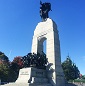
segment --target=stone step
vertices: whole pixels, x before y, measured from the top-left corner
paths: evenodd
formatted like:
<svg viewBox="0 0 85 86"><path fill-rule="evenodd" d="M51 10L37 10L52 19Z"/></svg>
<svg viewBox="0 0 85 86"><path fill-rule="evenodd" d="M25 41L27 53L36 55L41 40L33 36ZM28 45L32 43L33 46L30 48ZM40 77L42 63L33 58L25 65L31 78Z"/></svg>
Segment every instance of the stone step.
<svg viewBox="0 0 85 86"><path fill-rule="evenodd" d="M52 86L52 85L48 83L44 84L37 83L35 84L21 83L8 83L10 84L0 85L3 86Z"/></svg>
<svg viewBox="0 0 85 86"><path fill-rule="evenodd" d="M8 83L10 84L0 85L3 86L28 86L28 83Z"/></svg>
<svg viewBox="0 0 85 86"><path fill-rule="evenodd" d="M30 86L52 86L52 85L48 83L46 84L37 84L27 85Z"/></svg>

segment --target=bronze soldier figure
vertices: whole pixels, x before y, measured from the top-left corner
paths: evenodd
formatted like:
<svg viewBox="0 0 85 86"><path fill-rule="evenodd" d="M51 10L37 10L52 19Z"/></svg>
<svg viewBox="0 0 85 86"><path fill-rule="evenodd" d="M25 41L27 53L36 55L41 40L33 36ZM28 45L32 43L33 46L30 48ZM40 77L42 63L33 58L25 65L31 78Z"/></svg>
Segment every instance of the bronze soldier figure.
<svg viewBox="0 0 85 86"><path fill-rule="evenodd" d="M51 4L46 2L44 3L43 4L40 0L40 6L41 4L40 9L40 14L42 21L46 21L47 19L48 18L49 18L48 12L51 11Z"/></svg>

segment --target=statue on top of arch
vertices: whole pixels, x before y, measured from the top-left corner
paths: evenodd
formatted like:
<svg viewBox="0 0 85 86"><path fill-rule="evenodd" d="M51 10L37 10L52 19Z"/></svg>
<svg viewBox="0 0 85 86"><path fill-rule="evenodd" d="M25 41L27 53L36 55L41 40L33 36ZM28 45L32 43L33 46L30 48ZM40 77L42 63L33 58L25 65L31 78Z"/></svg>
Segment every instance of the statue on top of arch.
<svg viewBox="0 0 85 86"><path fill-rule="evenodd" d="M46 2L44 3L43 4L40 0L40 6L41 4L40 9L40 14L42 21L46 21L47 19L48 18L49 18L48 12L51 11L52 11L51 8L51 4Z"/></svg>

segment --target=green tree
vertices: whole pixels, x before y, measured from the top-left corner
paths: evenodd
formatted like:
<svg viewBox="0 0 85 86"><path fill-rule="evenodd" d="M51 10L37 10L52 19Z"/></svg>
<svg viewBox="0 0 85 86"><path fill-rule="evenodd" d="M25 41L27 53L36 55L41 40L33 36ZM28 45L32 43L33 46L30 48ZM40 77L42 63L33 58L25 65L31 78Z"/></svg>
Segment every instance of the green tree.
<svg viewBox="0 0 85 86"><path fill-rule="evenodd" d="M79 77L80 72L79 71L77 66L76 68L76 66L72 61L68 55L66 59L62 64L62 67L64 71L65 76L68 81L71 80L73 80Z"/></svg>
<svg viewBox="0 0 85 86"><path fill-rule="evenodd" d="M0 79L3 81L7 81L8 80L9 68L9 60L7 56L3 53L0 51Z"/></svg>
<svg viewBox="0 0 85 86"><path fill-rule="evenodd" d="M0 79L5 82L9 81L8 80L9 74L9 66L8 65L4 63L0 63Z"/></svg>
<svg viewBox="0 0 85 86"><path fill-rule="evenodd" d="M18 69L19 69L23 68L23 64L22 57L20 56L16 56L12 62L12 63L17 65Z"/></svg>
<svg viewBox="0 0 85 86"><path fill-rule="evenodd" d="M85 79L85 75L82 75L82 79Z"/></svg>
<svg viewBox="0 0 85 86"><path fill-rule="evenodd" d="M73 65L71 66L73 66L74 78L75 79L79 78L80 76L80 72L78 68L74 62Z"/></svg>
<svg viewBox="0 0 85 86"><path fill-rule="evenodd" d="M23 64L22 57L20 56L16 56L10 64L10 72L8 73L10 73L12 77L8 77L11 79L13 77L12 81L15 81L17 79L19 72L20 69L23 68Z"/></svg>
<svg viewBox="0 0 85 86"><path fill-rule="evenodd" d="M0 52L0 78L2 82L12 82L16 80L18 76L19 69L23 67L22 59L23 58L19 56L14 58L15 59L11 62L10 63L9 59L4 53Z"/></svg>
<svg viewBox="0 0 85 86"><path fill-rule="evenodd" d="M9 63L9 59L8 58L5 54L0 51L0 61L2 61L8 63Z"/></svg>

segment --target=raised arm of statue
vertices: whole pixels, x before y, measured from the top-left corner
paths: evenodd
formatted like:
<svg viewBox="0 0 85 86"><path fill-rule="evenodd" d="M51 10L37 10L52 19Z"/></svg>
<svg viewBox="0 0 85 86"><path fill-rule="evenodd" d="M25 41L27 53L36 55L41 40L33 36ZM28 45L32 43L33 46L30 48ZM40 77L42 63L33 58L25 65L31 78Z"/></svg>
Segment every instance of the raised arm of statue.
<svg viewBox="0 0 85 86"><path fill-rule="evenodd" d="M41 6L42 5L42 1L40 1Z"/></svg>
<svg viewBox="0 0 85 86"><path fill-rule="evenodd" d="M40 0L40 6L41 4L40 9L40 14L42 21L46 21L49 16L48 17L48 13L51 9L51 4L46 2L44 3L43 4Z"/></svg>

